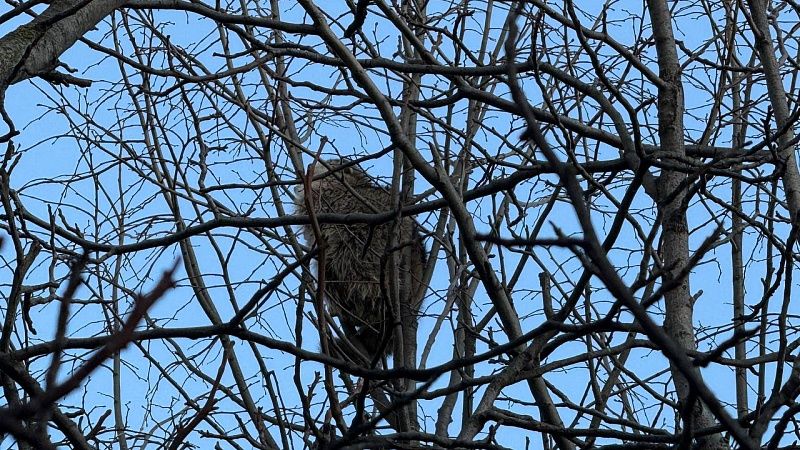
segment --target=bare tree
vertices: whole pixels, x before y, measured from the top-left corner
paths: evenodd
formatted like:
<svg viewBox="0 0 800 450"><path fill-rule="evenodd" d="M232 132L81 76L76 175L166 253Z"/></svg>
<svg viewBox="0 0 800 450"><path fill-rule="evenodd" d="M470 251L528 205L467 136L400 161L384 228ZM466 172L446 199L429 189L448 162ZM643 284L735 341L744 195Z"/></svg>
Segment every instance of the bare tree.
<svg viewBox="0 0 800 450"><path fill-rule="evenodd" d="M791 449L799 436L800 342L794 293L800 188L797 160L800 6L792 1L529 1L389 2L385 0L211 3L178 0L9 0L0 15L1 221L0 431L4 448L138 449L143 448L440 448ZM326 263L338 250L323 239L322 229L355 233L379 276L380 312L392 322L364 343L365 329L330 303L353 289L327 286ZM358 203L360 190L334 169L323 174L312 167L337 158L376 193L368 207L347 211L313 208L295 195L324 177L339 177L336 193ZM372 362L336 348L354 342L371 350ZM421 299L407 300L409 287L422 284Z"/></svg>

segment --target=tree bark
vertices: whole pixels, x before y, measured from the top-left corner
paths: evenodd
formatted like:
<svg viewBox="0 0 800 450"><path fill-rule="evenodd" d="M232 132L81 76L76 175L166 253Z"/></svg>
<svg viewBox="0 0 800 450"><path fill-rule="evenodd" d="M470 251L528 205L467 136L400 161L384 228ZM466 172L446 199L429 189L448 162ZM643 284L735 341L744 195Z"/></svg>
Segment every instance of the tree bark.
<svg viewBox="0 0 800 450"><path fill-rule="evenodd" d="M101 20L126 3L124 0L56 0L41 14L28 23L17 28L0 39L0 92L4 92L8 86L28 78L51 72L56 66L61 55L89 31Z"/></svg>
<svg viewBox="0 0 800 450"><path fill-rule="evenodd" d="M662 237L661 246L665 268L664 283L674 284L673 288L665 293L665 314L664 327L666 332L680 347L689 351L696 351L696 346L693 322L694 302L690 290L689 278L680 274L689 263L689 232L687 220L688 185L687 175L682 172L664 168L660 176L656 201L662 218ZM656 46L660 77L664 82L658 93L658 132L662 153L681 158L685 157L683 120L684 102L680 68L672 26L672 19L668 4L663 0L647 0ZM692 385L673 365L672 372L676 392L683 408L691 408L683 416L686 425L698 430L714 426L717 422L703 403L696 400L692 394ZM697 438L699 448L708 450L729 448L722 434L717 433Z"/></svg>

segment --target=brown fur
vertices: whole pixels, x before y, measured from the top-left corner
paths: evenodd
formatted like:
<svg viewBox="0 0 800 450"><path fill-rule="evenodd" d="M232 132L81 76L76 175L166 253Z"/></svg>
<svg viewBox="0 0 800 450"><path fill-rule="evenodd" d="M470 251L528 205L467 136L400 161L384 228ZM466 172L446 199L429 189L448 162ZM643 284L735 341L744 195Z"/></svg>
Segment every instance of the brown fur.
<svg viewBox="0 0 800 450"><path fill-rule="evenodd" d="M383 275L385 285L382 293L380 282L382 270L386 270L387 246L392 222L373 227L365 225L320 224L322 236L326 243L325 282L327 307L332 316L338 317L348 340L361 353L368 358L390 354L393 346L390 340L395 322L395 314L391 306L387 304L389 272ZM331 170L317 163L311 189L313 196L311 200L316 213L368 213L383 212L392 207L389 191L371 181L368 175L359 166L341 167L348 161L330 160L325 162ZM401 303L410 305L412 320L416 321L421 304L423 272L426 260L426 252L415 222L409 216L400 220L400 236L412 236L411 242L401 242L392 252L401 252L400 265L401 273L410 272L410 286L400 285ZM297 188L297 214L307 214L304 187ZM311 226L303 226L304 238L309 245L315 245L315 236ZM383 343L385 350L378 355ZM343 349L348 346L337 341ZM352 352L345 350L352 357Z"/></svg>

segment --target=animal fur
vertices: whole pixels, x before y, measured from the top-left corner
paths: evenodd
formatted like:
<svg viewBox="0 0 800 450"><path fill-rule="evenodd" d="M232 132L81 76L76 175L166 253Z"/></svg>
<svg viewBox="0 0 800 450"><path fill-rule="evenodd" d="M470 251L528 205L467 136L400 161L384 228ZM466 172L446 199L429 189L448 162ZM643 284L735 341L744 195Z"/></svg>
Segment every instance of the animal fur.
<svg viewBox="0 0 800 450"><path fill-rule="evenodd" d="M411 242L401 242L393 249L387 248L393 223L388 223L377 226L364 225L320 224L321 234L326 243L325 280L325 301L331 315L338 318L351 344L368 359L390 354L393 346L390 340L397 315L389 303L388 273L383 274L384 286L381 290L381 271L385 271L387 258L391 256L387 251L400 252L400 274L410 273L409 277L401 276L400 280L409 279L409 286L400 285L400 303L410 306L410 318L416 323L421 301L423 272L426 260L426 252L415 222L410 217L403 217L398 228L401 236L411 236ZM311 200L315 213L333 213L338 214L383 212L392 207L389 191L371 181L367 173L357 166L347 166L348 161L330 160L317 163L311 186ZM297 188L297 214L307 215L304 186ZM304 238L310 246L315 245L315 235L310 224L303 227ZM336 341L337 346L347 348L343 343ZM352 353L345 350L345 354L352 357Z"/></svg>

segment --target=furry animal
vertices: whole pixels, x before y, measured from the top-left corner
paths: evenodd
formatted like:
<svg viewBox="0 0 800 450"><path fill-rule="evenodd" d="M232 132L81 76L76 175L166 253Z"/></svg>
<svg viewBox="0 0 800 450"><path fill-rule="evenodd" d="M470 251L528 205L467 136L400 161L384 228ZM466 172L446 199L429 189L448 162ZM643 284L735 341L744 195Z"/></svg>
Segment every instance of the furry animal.
<svg viewBox="0 0 800 450"><path fill-rule="evenodd" d="M325 280L325 301L331 315L338 318L350 344L368 360L390 354L393 348L391 338L397 314L389 303L388 279L392 274L385 272L387 258L392 256L390 252L400 252L400 280L409 279L409 285L400 284L400 303L410 306L408 317L416 323L422 296L422 281L427 255L415 222L410 217L402 217L398 229L401 237L396 248L388 248L392 223L375 226L366 225L320 224L321 234L326 243ZM316 163L311 186L311 202L315 213L333 213L338 214L383 212L392 207L389 190L372 182L365 170L344 160L329 160ZM297 188L297 214L308 215L305 189L302 185ZM316 238L311 225L304 225L303 232L306 242L313 247ZM348 356L355 357L345 343L335 340L335 344ZM411 236L411 241L402 242L402 236ZM380 283L383 277L384 283L383 290Z"/></svg>

